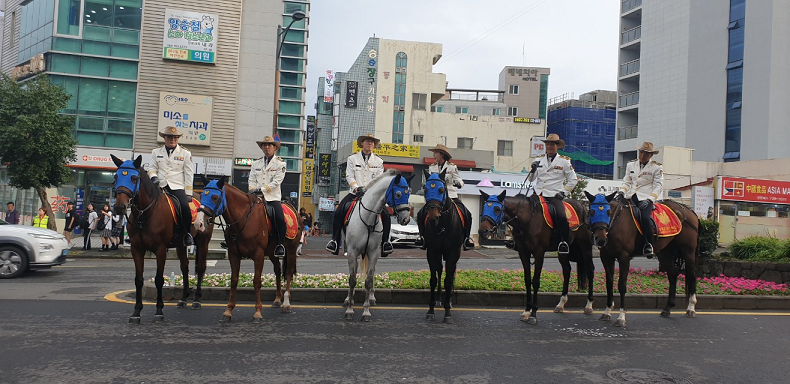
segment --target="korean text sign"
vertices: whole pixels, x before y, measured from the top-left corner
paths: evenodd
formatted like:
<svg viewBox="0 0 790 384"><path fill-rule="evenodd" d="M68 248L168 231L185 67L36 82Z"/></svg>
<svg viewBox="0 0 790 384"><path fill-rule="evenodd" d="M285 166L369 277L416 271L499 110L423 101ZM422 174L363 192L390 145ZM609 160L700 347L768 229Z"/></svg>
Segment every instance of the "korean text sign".
<svg viewBox="0 0 790 384"><path fill-rule="evenodd" d="M163 57L166 59L205 63L216 63L218 15L214 14L166 9L164 18Z"/></svg>
<svg viewBox="0 0 790 384"><path fill-rule="evenodd" d="M158 127L158 132L163 132L166 127L174 126L184 135L179 139L179 144L186 144L206 146L210 145L210 139L212 123L213 97L209 96L166 92L160 92ZM157 141L163 142L162 138L157 134Z"/></svg>

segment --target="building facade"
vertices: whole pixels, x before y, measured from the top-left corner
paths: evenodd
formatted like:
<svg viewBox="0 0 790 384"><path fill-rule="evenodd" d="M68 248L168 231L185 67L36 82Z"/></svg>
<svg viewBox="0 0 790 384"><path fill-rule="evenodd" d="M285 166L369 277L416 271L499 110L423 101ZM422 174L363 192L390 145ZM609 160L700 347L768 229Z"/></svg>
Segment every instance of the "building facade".
<svg viewBox="0 0 790 384"><path fill-rule="evenodd" d="M506 116L546 119L547 107L548 82L550 73L550 68L530 67L519 67L507 66L500 72L498 81L499 90L504 92L504 103L507 105Z"/></svg>
<svg viewBox="0 0 790 384"><path fill-rule="evenodd" d="M622 31L619 40L618 97L616 155L617 177L621 177L626 163L636 157L635 147L645 140L661 145L691 148L695 150L695 158L702 161L741 161L790 157L790 149L785 144L790 138L784 122L790 118L790 110L784 106L790 101L790 78L782 72L790 63L790 47L785 43L790 32L790 3L778 1L712 0L691 2L680 0L627 0L622 2L620 22Z"/></svg>
<svg viewBox="0 0 790 384"><path fill-rule="evenodd" d="M566 148L562 150L564 154L572 158L572 165L578 174L597 179L612 179L613 171L617 92L597 90L580 95L577 99L568 98L564 96L552 99L548 111L547 134L556 133L566 142Z"/></svg>
<svg viewBox="0 0 790 384"><path fill-rule="evenodd" d="M0 70L21 80L45 73L53 83L62 85L72 97L63 113L74 117L74 134L78 143L73 182L52 194L57 210L69 200L77 200L78 208L85 203L104 204L112 199L112 171L116 168L108 155L130 158L140 155L149 163L152 148L164 144L158 133L171 124L185 133L179 142L192 152L196 170L195 188L201 189L200 175L231 176L234 184L245 189L251 160L262 156L254 142L271 133L275 98L275 56L278 45L278 24L290 25L293 12L300 11L309 16L309 0L221 0L205 4L182 0L147 1L133 0L6 0L6 8ZM306 18L294 23L283 39L278 96L278 133L283 143L279 155L287 161L288 173L283 188L284 197L298 191L301 166L308 23Z"/></svg>

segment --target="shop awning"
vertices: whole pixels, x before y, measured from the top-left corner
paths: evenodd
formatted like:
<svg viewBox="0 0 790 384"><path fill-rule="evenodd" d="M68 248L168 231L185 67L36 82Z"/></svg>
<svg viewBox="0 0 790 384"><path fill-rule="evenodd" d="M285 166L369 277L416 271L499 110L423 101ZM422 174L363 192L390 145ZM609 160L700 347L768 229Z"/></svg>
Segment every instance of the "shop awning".
<svg viewBox="0 0 790 384"><path fill-rule="evenodd" d="M476 162L472 160L467 160L451 159L450 161L454 164L459 168L476 168ZM424 164L429 165L434 163L435 159L432 157L425 157L424 160Z"/></svg>
<svg viewBox="0 0 790 384"><path fill-rule="evenodd" d="M413 173L415 168L411 165L395 164L390 164L384 163L384 168L385 170L390 169L395 169L400 171L403 173Z"/></svg>

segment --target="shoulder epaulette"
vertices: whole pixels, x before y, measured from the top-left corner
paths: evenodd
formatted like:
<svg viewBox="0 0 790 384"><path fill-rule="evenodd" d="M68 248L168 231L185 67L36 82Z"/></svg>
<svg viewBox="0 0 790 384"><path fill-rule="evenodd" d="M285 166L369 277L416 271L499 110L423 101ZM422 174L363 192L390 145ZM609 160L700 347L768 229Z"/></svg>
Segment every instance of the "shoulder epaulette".
<svg viewBox="0 0 790 384"><path fill-rule="evenodd" d="M536 156L536 158L541 158L547 156L545 154L541 154L541 155Z"/></svg>
<svg viewBox="0 0 790 384"><path fill-rule="evenodd" d="M660 166L663 164L656 162L658 161L650 161L653 163Z"/></svg>
<svg viewBox="0 0 790 384"><path fill-rule="evenodd" d="M448 161L447 164L450 165L455 166L455 164L451 162Z"/></svg>
<svg viewBox="0 0 790 384"><path fill-rule="evenodd" d="M570 157L562 155L559 155L560 157L570 161L571 160L572 160Z"/></svg>
<svg viewBox="0 0 790 384"><path fill-rule="evenodd" d="M281 157L277 156L277 159L280 161L284 161Z"/></svg>
<svg viewBox="0 0 790 384"><path fill-rule="evenodd" d="M187 150L188 152L188 149L182 145L178 145L184 150Z"/></svg>
<svg viewBox="0 0 790 384"><path fill-rule="evenodd" d="M634 160L630 160L629 163L637 161L637 159L632 159Z"/></svg>

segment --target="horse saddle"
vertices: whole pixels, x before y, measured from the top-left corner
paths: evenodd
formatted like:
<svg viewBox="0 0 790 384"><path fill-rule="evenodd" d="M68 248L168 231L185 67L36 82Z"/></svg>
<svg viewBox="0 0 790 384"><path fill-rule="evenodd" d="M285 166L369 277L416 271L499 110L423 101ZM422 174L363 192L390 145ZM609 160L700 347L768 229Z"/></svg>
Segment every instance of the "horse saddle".
<svg viewBox="0 0 790 384"><path fill-rule="evenodd" d="M180 203L179 199L174 195L167 193L166 194L169 206L175 225L181 222L182 218L181 216ZM191 223L194 223L197 217L198 211L201 205L199 201L192 196L192 200L189 204L191 213Z"/></svg>
<svg viewBox="0 0 790 384"><path fill-rule="evenodd" d="M346 203L344 207L340 207L344 218L343 223L343 227L347 226L350 219L350 215L353 210L354 206L359 202L360 196L356 196L358 197L354 197L351 201Z"/></svg>
<svg viewBox="0 0 790 384"><path fill-rule="evenodd" d="M299 229L297 215L293 207L286 203L282 203L281 205L283 209L283 215L285 220L286 228L285 234L287 239L295 239ZM269 202L265 202L264 206L267 214L268 223L277 223L275 209ZM275 229L274 225L270 225L270 230L273 234Z"/></svg>
<svg viewBox="0 0 790 384"><path fill-rule="evenodd" d="M651 218L653 222L653 226L657 231L657 237L670 237L679 234L682 228L682 224L678 216L672 209L665 205L660 203L654 203L654 209L651 214ZM634 222L640 234L643 233L641 226L641 210L637 208L635 204L631 204L630 209Z"/></svg>
<svg viewBox="0 0 790 384"><path fill-rule="evenodd" d="M565 213L568 223L570 231L576 231L581 225L579 217L572 205L566 201L562 201L565 208ZM556 218L555 206L547 202L543 196L539 196L541 206L543 211L543 215L547 225L553 229L554 227L553 222Z"/></svg>

